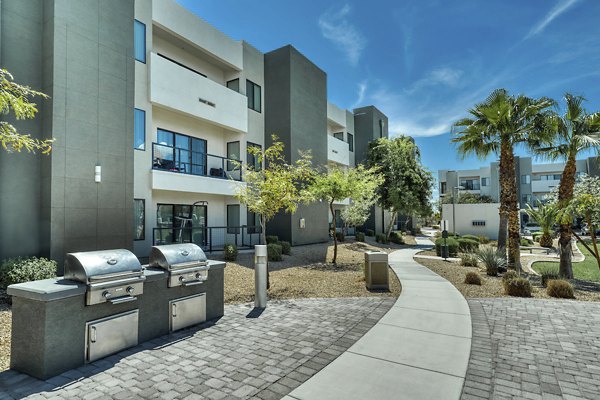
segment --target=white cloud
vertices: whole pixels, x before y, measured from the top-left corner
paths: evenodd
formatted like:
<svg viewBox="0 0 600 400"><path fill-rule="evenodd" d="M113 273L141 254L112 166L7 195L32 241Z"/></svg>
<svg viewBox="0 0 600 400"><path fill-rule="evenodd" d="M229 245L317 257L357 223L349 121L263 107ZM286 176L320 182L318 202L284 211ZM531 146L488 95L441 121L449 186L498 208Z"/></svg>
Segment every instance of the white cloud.
<svg viewBox="0 0 600 400"><path fill-rule="evenodd" d="M551 22L577 3L580 0L560 0L537 24L533 26L529 32L523 40L526 40L542 32Z"/></svg>
<svg viewBox="0 0 600 400"><path fill-rule="evenodd" d="M442 85L450 87L454 87L458 85L463 74L463 71L446 67L442 67L431 71L423 78L413 83L410 88L405 91L408 93L413 93L418 90L428 87Z"/></svg>
<svg viewBox="0 0 600 400"><path fill-rule="evenodd" d="M361 106L365 98L366 90L367 92L368 86L367 82L366 80L359 83L358 86L357 100L355 102L352 106L352 108L355 108Z"/></svg>
<svg viewBox="0 0 600 400"><path fill-rule="evenodd" d="M353 66L357 65L362 52L366 46L366 40L359 30L348 21L347 17L351 10L350 4L345 4L341 9L335 10L329 10L320 16L318 22L322 35L327 39L331 41L345 53L349 63Z"/></svg>

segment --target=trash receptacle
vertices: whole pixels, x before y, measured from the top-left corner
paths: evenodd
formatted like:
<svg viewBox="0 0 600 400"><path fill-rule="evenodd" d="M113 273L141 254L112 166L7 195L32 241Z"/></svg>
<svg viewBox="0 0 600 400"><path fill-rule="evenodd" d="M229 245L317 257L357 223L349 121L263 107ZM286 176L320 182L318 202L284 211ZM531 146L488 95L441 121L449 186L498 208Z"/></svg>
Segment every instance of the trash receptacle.
<svg viewBox="0 0 600 400"><path fill-rule="evenodd" d="M365 253L365 280L367 289L389 290L388 260L388 253L369 251Z"/></svg>
<svg viewBox="0 0 600 400"><path fill-rule="evenodd" d="M442 245L441 246L441 257L445 259L449 258L449 246L446 244Z"/></svg>

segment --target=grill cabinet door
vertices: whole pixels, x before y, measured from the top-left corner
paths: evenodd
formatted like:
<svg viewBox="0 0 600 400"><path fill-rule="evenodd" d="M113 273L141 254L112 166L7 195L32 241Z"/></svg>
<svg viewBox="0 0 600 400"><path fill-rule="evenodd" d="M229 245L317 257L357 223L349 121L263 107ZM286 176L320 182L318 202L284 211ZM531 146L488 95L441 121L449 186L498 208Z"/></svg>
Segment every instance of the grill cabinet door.
<svg viewBox="0 0 600 400"><path fill-rule="evenodd" d="M204 292L202 294L191 296L170 301L170 323L171 331L174 331L206 321L206 296Z"/></svg>
<svg viewBox="0 0 600 400"><path fill-rule="evenodd" d="M138 344L138 324L139 310L134 310L128 312L89 322L86 325L86 361L89 362L96 360Z"/></svg>

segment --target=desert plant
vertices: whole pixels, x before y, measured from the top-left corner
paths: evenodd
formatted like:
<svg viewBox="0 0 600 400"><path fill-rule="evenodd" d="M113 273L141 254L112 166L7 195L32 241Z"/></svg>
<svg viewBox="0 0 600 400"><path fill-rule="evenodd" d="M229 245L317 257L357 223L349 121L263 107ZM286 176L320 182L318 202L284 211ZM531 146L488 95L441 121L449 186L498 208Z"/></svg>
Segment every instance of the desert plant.
<svg viewBox="0 0 600 400"><path fill-rule="evenodd" d="M337 241L344 242L345 240L345 236L343 232L336 232L335 234Z"/></svg>
<svg viewBox="0 0 600 400"><path fill-rule="evenodd" d="M374 236L376 237L376 242L384 244L388 243L387 238L387 236L383 233L378 233Z"/></svg>
<svg viewBox="0 0 600 400"><path fill-rule="evenodd" d="M365 234L362 232L356 232L355 235L355 240L357 241L364 242L365 240Z"/></svg>
<svg viewBox="0 0 600 400"><path fill-rule="evenodd" d="M275 244L279 242L279 240L278 236L274 235L267 235L266 238L266 243L269 244Z"/></svg>
<svg viewBox="0 0 600 400"><path fill-rule="evenodd" d="M271 261L281 261L282 259L282 246L279 244L273 243L271 243L267 245L267 250L268 260Z"/></svg>
<svg viewBox="0 0 600 400"><path fill-rule="evenodd" d="M392 243L399 244L404 244L404 240L401 232L397 231L392 231L390 234L390 240Z"/></svg>
<svg viewBox="0 0 600 400"><path fill-rule="evenodd" d="M506 268L507 262L504 256L501 252L490 246L484 246L476 250L475 254L480 261L483 262L486 268L486 272L488 276L497 276L498 272Z"/></svg>
<svg viewBox="0 0 600 400"><path fill-rule="evenodd" d="M502 279L503 285L505 285L512 280L516 279L520 276L513 270L508 270L502 275Z"/></svg>
<svg viewBox="0 0 600 400"><path fill-rule="evenodd" d="M478 261L479 261L476 255L469 253L464 253L460 255L461 260L461 264L462 266L473 267L478 267Z"/></svg>
<svg viewBox="0 0 600 400"><path fill-rule="evenodd" d="M541 282L542 286L546 287L548 282L548 281L553 280L559 279L560 277L558 271L559 270L547 269L540 272L541 279Z"/></svg>
<svg viewBox="0 0 600 400"><path fill-rule="evenodd" d="M465 277L464 283L467 284L481 285L482 283L480 275L477 273L472 271L467 273Z"/></svg>
<svg viewBox="0 0 600 400"><path fill-rule="evenodd" d="M552 297L559 298L570 298L568 299L574 298L574 289L572 285L568 281L560 279L550 279L547 284L547 294Z"/></svg>
<svg viewBox="0 0 600 400"><path fill-rule="evenodd" d="M478 239L471 239L462 237L457 239L458 244L459 246L459 250L463 252L473 252L479 247L479 243Z"/></svg>
<svg viewBox="0 0 600 400"><path fill-rule="evenodd" d="M532 240L525 238L521 237L520 240L520 246L526 247L528 246L532 246L534 244Z"/></svg>
<svg viewBox="0 0 600 400"><path fill-rule="evenodd" d="M465 239L469 239L474 240L478 242L479 242L479 237L474 235L466 234L468 235L462 235L461 238Z"/></svg>
<svg viewBox="0 0 600 400"><path fill-rule="evenodd" d="M282 248L282 254L287 255L291 255L291 245L289 242L285 241L281 241L278 243Z"/></svg>
<svg viewBox="0 0 600 400"><path fill-rule="evenodd" d="M454 257L458 254L458 250L459 246L457 241L453 238L450 237L446 239L446 243L448 246L449 251L449 255L450 257ZM443 238L439 238L435 241L436 253L439 256L441 256L441 248L444 243L444 239Z"/></svg>
<svg viewBox="0 0 600 400"><path fill-rule="evenodd" d="M237 247L233 244L225 244L224 249L224 259L227 261L234 261L236 260L238 255L238 251Z"/></svg>
<svg viewBox="0 0 600 400"><path fill-rule="evenodd" d="M489 237L485 236L480 236L478 237L480 244L489 244L490 242L490 241Z"/></svg>
<svg viewBox="0 0 600 400"><path fill-rule="evenodd" d="M538 223L541 229L541 232L535 232L540 235L539 242L541 246L551 248L553 244L552 233L553 225L556 224L558 211L555 204L544 204L538 201L537 208L533 208L528 203L526 212L534 221ZM536 236L534 233L533 237L536 241Z"/></svg>
<svg viewBox="0 0 600 400"><path fill-rule="evenodd" d="M371 237L375 236L375 234L374 230L370 229L367 229L366 232L366 236Z"/></svg>
<svg viewBox="0 0 600 400"><path fill-rule="evenodd" d="M504 286L506 294L511 296L518 297L531 297L531 293L532 289L531 284L527 278L519 277L514 279L507 281Z"/></svg>
<svg viewBox="0 0 600 400"><path fill-rule="evenodd" d="M13 258L4 260L0 264L0 288L6 289L9 285L31 281L52 278L56 276L57 264L55 261L44 258L30 257L32 258Z"/></svg>

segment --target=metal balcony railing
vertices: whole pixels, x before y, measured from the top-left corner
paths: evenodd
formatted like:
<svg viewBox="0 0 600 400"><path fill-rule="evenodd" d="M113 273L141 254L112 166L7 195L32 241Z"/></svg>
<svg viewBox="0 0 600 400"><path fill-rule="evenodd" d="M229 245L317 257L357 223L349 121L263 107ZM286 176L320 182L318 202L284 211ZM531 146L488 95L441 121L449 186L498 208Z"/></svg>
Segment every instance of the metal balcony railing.
<svg viewBox="0 0 600 400"><path fill-rule="evenodd" d="M178 243L195 243L208 252L223 250L225 244L233 244L240 248L251 248L255 245L260 244L261 226L247 226L200 227L187 228L169 227L161 227L153 228L153 245L158 245Z"/></svg>

